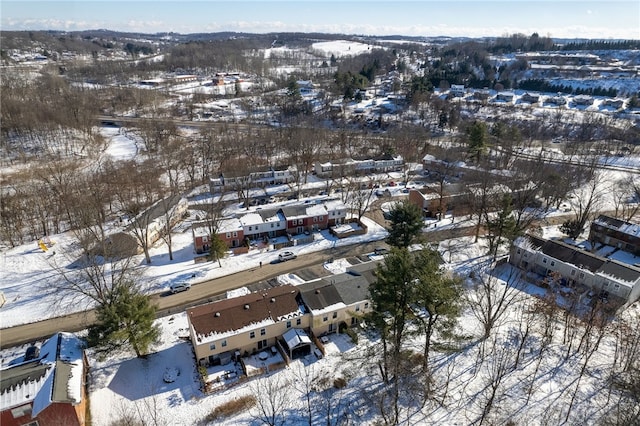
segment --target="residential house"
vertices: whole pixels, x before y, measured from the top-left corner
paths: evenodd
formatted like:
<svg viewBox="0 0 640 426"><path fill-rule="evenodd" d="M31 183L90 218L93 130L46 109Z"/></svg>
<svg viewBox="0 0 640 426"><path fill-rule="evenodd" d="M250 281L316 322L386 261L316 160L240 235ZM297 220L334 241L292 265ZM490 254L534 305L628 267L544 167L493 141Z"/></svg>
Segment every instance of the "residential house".
<svg viewBox="0 0 640 426"><path fill-rule="evenodd" d="M495 100L498 101L510 103L513 102L515 95L513 92L509 91L501 91L496 94L496 96Z"/></svg>
<svg viewBox="0 0 640 426"><path fill-rule="evenodd" d="M594 101L593 97L586 95L578 95L573 97L573 101L575 105L586 106L593 105Z"/></svg>
<svg viewBox="0 0 640 426"><path fill-rule="evenodd" d="M93 250L98 251L108 251L111 255L130 256L142 253L143 250L140 241L146 239L147 245L151 246L157 241L165 235L168 228L170 229L178 223L183 220L188 210L188 200L180 195L174 195L161 200L155 203L150 207L136 216L128 219L128 224L125 226L123 231L113 233L106 237L104 242L95 241Z"/></svg>
<svg viewBox="0 0 640 426"><path fill-rule="evenodd" d="M490 96L490 92L489 89L478 89L473 91L473 96L472 94L473 99L477 100L484 101L488 100Z"/></svg>
<svg viewBox="0 0 640 426"><path fill-rule="evenodd" d="M238 217L223 219L218 226L218 236L226 243L229 248L240 247L246 239L255 240L273 238L286 235L294 235L323 230L331 226L342 223L346 217L346 208L340 200L328 200L320 203L308 203L281 207L274 209L263 209L246 212ZM209 228L205 222L192 226L192 234L196 253L203 253L208 251L210 241Z"/></svg>
<svg viewBox="0 0 640 426"><path fill-rule="evenodd" d="M640 224L625 221L604 215L601 215L591 223L589 237L589 241L616 247L617 248L631 253L640 257ZM640 259L638 264L640 267Z"/></svg>
<svg viewBox="0 0 640 426"><path fill-rule="evenodd" d="M521 96L521 101L524 102L532 104L536 104L540 101L540 96L537 94L532 94L527 92Z"/></svg>
<svg viewBox="0 0 640 426"><path fill-rule="evenodd" d="M547 97L545 102L548 103L558 106L566 105L567 101L565 97L559 94L555 96L551 96Z"/></svg>
<svg viewBox="0 0 640 426"><path fill-rule="evenodd" d="M562 285L575 286L584 286L588 291L597 293L602 297L621 305L627 306L640 298L640 268L629 265L603 257L560 241L543 239L529 235L525 235L516 239L511 247L509 262L520 269L533 272L543 277L557 275L560 279Z"/></svg>
<svg viewBox="0 0 640 426"><path fill-rule="evenodd" d="M270 185L280 185L289 183L295 180L290 166L276 166L278 167L257 168L248 171L244 170L228 170L221 172L217 178L210 178L210 189L211 193L223 193L228 191L232 191L244 188L257 187L263 188Z"/></svg>
<svg viewBox="0 0 640 426"><path fill-rule="evenodd" d="M317 231L328 227L328 216L327 211L322 204L305 204L303 205L283 206L281 210L286 220L286 232L289 234L301 234L307 232Z"/></svg>
<svg viewBox="0 0 640 426"><path fill-rule="evenodd" d="M299 285L300 296L310 316L309 325L311 332L317 336L333 333L338 333L341 327L349 327L357 324L363 315L371 311L372 307L369 298L369 285L375 281L375 271L380 262L367 262L349 267L345 273L333 275Z"/></svg>
<svg viewBox="0 0 640 426"><path fill-rule="evenodd" d="M357 175L375 173L385 173L398 171L402 171L405 162L401 156L395 156L386 154L375 157L367 157L356 159L351 158L329 162L317 162L314 166L315 173L320 177L341 177L353 175Z"/></svg>
<svg viewBox="0 0 640 426"><path fill-rule="evenodd" d="M257 210L252 213L248 213L240 217L240 221L243 226L243 232L246 237L252 240L263 238L271 238L286 235L287 219L281 209L277 209L267 209Z"/></svg>
<svg viewBox="0 0 640 426"><path fill-rule="evenodd" d="M462 97L466 94L465 86L463 85L452 84L448 94L452 97Z"/></svg>
<svg viewBox="0 0 640 426"><path fill-rule="evenodd" d="M323 205L327 212L327 223L329 227L337 225L342 224L346 218L347 210L346 206L342 202L341 200L328 200L323 203Z"/></svg>
<svg viewBox="0 0 640 426"><path fill-rule="evenodd" d="M605 106L612 107L618 109L622 108L624 104L624 99L607 99L603 100L602 105Z"/></svg>
<svg viewBox="0 0 640 426"><path fill-rule="evenodd" d="M0 423L4 426L60 426L81 426L86 424L87 399L85 381L88 364L84 352L82 341L70 333L56 333L39 347L34 346L27 349L25 355L0 371Z"/></svg>
<svg viewBox="0 0 640 426"><path fill-rule="evenodd" d="M275 345L282 335L293 328L307 328L309 319L305 314L306 310L299 297L299 290L291 285L283 285L233 298L218 301L194 307L187 310L190 336L199 365L208 365L227 364L231 359L255 353Z"/></svg>
<svg viewBox="0 0 640 426"><path fill-rule="evenodd" d="M286 351L291 356L308 353L311 349L310 340L304 337L310 334L318 336L339 331L340 326L350 326L358 323L362 315L371 311L371 304L368 299L368 287L375 279L374 275L378 262L369 262L348 268L346 273L331 276L297 286L283 285L233 298L225 299L187 309L190 335L199 365L212 365L223 364L274 346Z"/></svg>

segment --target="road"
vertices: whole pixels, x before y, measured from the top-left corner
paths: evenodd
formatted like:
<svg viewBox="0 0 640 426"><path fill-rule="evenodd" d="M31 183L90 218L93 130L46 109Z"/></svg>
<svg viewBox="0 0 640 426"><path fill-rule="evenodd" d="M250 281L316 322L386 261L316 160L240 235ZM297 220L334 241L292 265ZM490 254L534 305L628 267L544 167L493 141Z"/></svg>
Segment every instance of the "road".
<svg viewBox="0 0 640 426"><path fill-rule="evenodd" d="M158 318L184 311L188 307L223 298L227 291L246 286L255 289L271 287L269 281L280 275L292 272L299 274L307 270L309 274L317 276L322 264L331 258L343 258L372 252L374 248L383 245L380 241L350 245L324 251L301 255L296 259L280 263L276 261L259 267L195 284L187 291L176 294L165 292L151 295L152 302L158 307ZM5 348L27 343L46 338L59 331L76 332L87 328L95 322L95 311L91 310L8 328L0 329L0 348Z"/></svg>

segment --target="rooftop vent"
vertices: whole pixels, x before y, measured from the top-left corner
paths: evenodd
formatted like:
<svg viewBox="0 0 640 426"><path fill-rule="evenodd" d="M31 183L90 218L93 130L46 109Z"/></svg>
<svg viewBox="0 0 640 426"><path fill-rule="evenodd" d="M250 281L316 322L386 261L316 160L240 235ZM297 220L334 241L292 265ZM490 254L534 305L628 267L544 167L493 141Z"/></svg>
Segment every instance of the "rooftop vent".
<svg viewBox="0 0 640 426"><path fill-rule="evenodd" d="M250 306L247 304L245 304L244 307L245 310L249 310Z"/></svg>
<svg viewBox="0 0 640 426"><path fill-rule="evenodd" d="M276 299L275 301L275 298L271 298L270 301L273 303L275 303Z"/></svg>
<svg viewBox="0 0 640 426"><path fill-rule="evenodd" d="M316 289L315 293L318 294L320 294L320 290L318 289Z"/></svg>
<svg viewBox="0 0 640 426"><path fill-rule="evenodd" d="M220 317L220 312L217 312L213 315L216 317Z"/></svg>

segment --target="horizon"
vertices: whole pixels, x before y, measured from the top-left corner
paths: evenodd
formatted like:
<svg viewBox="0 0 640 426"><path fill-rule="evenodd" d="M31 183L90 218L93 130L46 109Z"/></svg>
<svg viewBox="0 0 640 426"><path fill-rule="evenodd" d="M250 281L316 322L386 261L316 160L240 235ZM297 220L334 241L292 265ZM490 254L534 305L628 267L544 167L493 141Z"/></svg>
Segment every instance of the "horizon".
<svg viewBox="0 0 640 426"><path fill-rule="evenodd" d="M335 0L221 1L164 1L140 0L128 3L123 0L103 1L96 0L70 1L27 0L23 1L2 1L0 26L3 31L108 31L149 34L168 33L184 34L229 32L253 34L292 33L316 33L357 36L450 37L498 37L515 34L530 35L534 33L556 39L598 39L603 40L640 39L640 2L629 0L606 1L602 0L575 1L571 0L502 0L485 2L479 0L449 1L435 0L375 1L353 0L339 3Z"/></svg>

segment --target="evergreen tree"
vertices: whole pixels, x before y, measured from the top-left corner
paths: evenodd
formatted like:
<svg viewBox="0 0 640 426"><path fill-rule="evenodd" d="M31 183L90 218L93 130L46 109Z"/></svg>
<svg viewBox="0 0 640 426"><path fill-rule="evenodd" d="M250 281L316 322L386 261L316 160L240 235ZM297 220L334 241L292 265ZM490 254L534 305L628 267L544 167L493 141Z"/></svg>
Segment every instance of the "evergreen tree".
<svg viewBox="0 0 640 426"><path fill-rule="evenodd" d="M486 123L478 121L476 121L467 129L468 145L468 150L469 156L475 159L475 163L479 163L482 157L487 153L489 145L488 142L488 132Z"/></svg>
<svg viewBox="0 0 640 426"><path fill-rule="evenodd" d="M391 223L390 227L387 229L389 233L387 240L389 244L396 247L405 248L413 244L420 242L422 238L423 218L421 210L415 205L406 200L401 202L397 202L389 213L389 219Z"/></svg>
<svg viewBox="0 0 640 426"><path fill-rule="evenodd" d="M462 287L461 280L457 277L453 276L440 267L441 263L440 253L431 248L416 252L415 265L417 281L414 292L415 304L422 312L416 316L416 322L424 334L423 370L428 373L431 344L434 332L438 331L443 335L451 333L456 324L460 311L459 299L462 293Z"/></svg>
<svg viewBox="0 0 640 426"><path fill-rule="evenodd" d="M224 258L228 248L225 242L216 234L211 236L209 258L209 260L216 260L221 268L221 258Z"/></svg>
<svg viewBox="0 0 640 426"><path fill-rule="evenodd" d="M153 324L156 317L156 308L150 302L149 297L136 291L132 284L125 286L118 286L110 295L109 302L96 308L97 320L96 324L90 327L88 335L89 346L96 346L98 352L109 353L129 345L135 352L137 357L145 357L153 344L157 342L160 332L157 326Z"/></svg>

